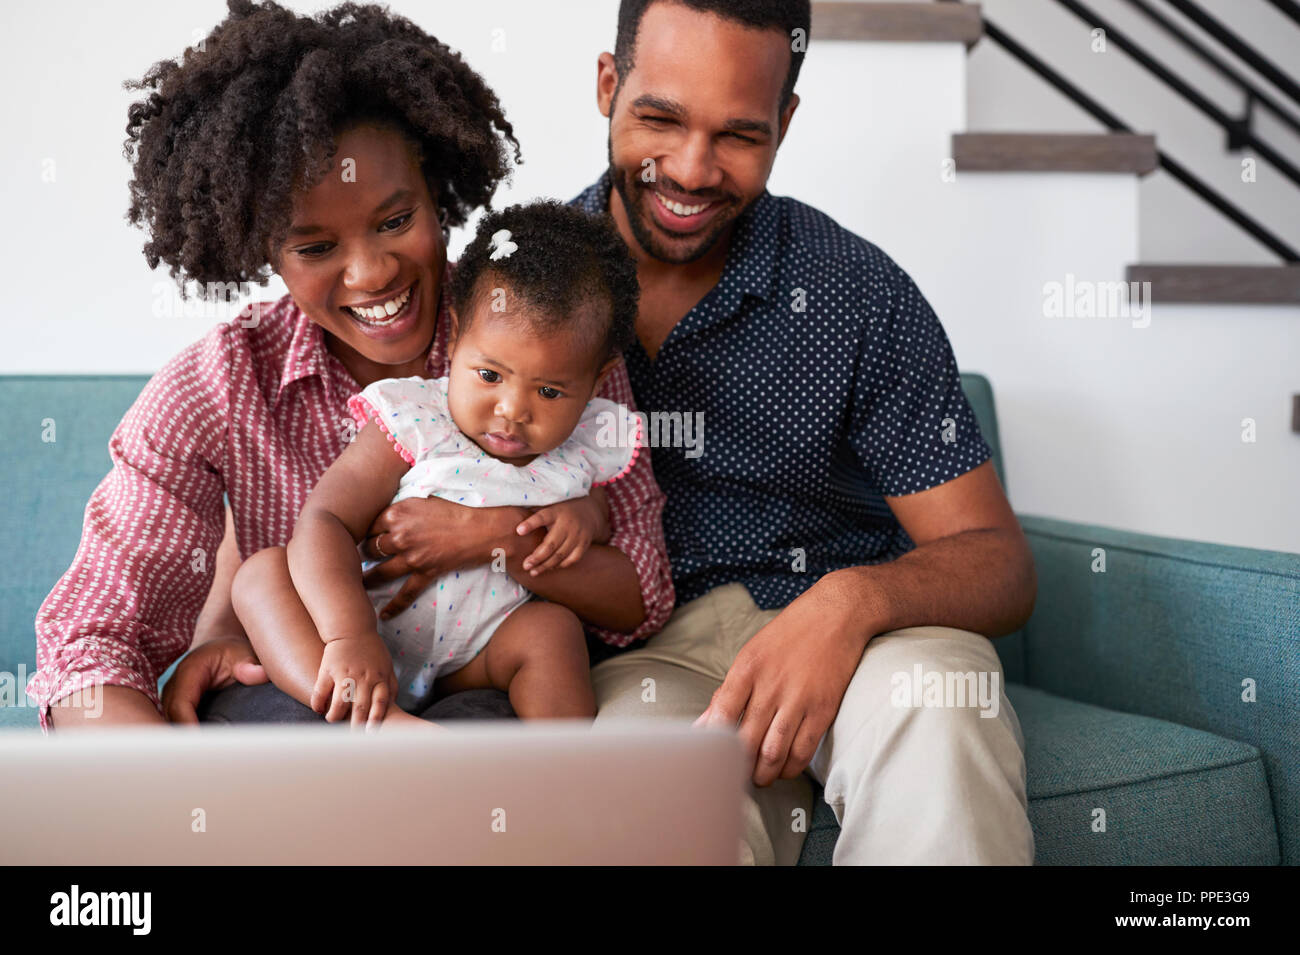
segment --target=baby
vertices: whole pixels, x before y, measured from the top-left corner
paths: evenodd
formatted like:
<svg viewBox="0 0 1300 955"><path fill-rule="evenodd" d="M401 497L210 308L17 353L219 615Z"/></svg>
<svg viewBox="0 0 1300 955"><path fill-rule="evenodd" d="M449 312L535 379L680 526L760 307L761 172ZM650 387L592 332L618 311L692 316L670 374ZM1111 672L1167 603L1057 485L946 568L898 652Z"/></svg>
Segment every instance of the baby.
<svg viewBox="0 0 1300 955"><path fill-rule="evenodd" d="M538 599L504 571L504 561L445 574L395 616L379 614L406 578L364 588L361 575L377 562L365 561L357 547L381 510L405 498L434 496L470 506L543 507L583 495L626 474L641 443L637 417L622 405L594 396L634 334L638 292L635 266L611 222L547 200L485 216L450 281L449 374L442 379L396 378L376 381L348 400L360 431L311 491L287 547L272 548L242 566L233 586L234 607L274 685L333 721L350 717L353 726L405 721L431 725L414 716L440 696L463 689L494 687L508 692L514 709L523 718L594 717L595 708L583 627L572 610ZM590 533L565 533L550 561L577 559L590 543Z"/></svg>

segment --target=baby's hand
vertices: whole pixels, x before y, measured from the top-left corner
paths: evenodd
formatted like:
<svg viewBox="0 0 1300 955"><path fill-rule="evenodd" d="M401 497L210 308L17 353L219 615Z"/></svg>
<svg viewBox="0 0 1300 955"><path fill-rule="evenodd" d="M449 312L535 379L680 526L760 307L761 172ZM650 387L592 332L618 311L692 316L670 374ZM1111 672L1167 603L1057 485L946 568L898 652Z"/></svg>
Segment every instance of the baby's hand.
<svg viewBox="0 0 1300 955"><path fill-rule="evenodd" d="M339 638L326 643L321 665L311 698L312 709L325 715L326 720L332 722L351 714L351 728L377 728L398 692L391 656L377 633L356 637Z"/></svg>
<svg viewBox="0 0 1300 955"><path fill-rule="evenodd" d="M517 533L524 536L544 526L549 528L542 542L523 562L523 566L533 577L557 567L569 567L580 560L593 541L603 543L609 540L608 503L603 488L593 488L592 493L585 497L540 508L517 527Z"/></svg>

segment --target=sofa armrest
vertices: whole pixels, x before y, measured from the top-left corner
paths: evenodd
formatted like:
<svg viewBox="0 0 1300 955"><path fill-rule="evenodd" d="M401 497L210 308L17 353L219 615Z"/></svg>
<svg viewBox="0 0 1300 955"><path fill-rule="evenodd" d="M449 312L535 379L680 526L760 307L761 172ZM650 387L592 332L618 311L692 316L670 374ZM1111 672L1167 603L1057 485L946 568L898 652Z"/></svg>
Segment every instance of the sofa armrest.
<svg viewBox="0 0 1300 955"><path fill-rule="evenodd" d="M1231 712L1242 711L1243 679L1255 679L1262 710L1281 703L1284 686L1294 694L1300 683L1300 555L1168 538L1029 515L1018 515L1034 554L1039 584L1035 611L1025 629L1026 683L1072 698L1193 725L1199 717L1220 719L1229 703ZM1299 699L1292 694L1286 701L1294 707Z"/></svg>
<svg viewBox="0 0 1300 955"><path fill-rule="evenodd" d="M1027 684L1071 699L1171 721L1256 745L1264 754L1278 819L1300 820L1300 555L1175 539L1027 515L1018 515L1035 556L1039 589L1034 613L1024 630L1024 671ZM1300 825L1281 831L1284 858L1300 859Z"/></svg>

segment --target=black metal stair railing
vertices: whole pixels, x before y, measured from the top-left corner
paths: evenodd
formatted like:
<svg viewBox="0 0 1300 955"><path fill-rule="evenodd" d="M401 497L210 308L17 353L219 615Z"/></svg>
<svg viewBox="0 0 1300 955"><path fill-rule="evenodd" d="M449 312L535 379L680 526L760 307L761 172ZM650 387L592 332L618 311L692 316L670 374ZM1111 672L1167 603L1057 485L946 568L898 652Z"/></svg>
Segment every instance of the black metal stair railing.
<svg viewBox="0 0 1300 955"><path fill-rule="evenodd" d="M1239 88L1246 97L1246 109L1243 117L1235 121L1227 130L1229 149L1236 150L1247 144L1238 131L1242 128L1250 130L1254 104L1258 103L1296 132L1300 134L1300 120L1289 109L1284 107L1270 94L1225 62L1152 5L1148 0L1126 0L1133 7ZM1300 7L1296 13L1300 17Z"/></svg>
<svg viewBox="0 0 1300 955"><path fill-rule="evenodd" d="M1173 7L1249 65L1277 88L1296 102L1300 104L1300 85L1230 29L1191 0L1165 0Z"/></svg>
<svg viewBox="0 0 1300 955"><path fill-rule="evenodd" d="M1291 0L1266 0L1268 2L1295 21L1300 25L1300 6Z"/></svg>
<svg viewBox="0 0 1300 955"><path fill-rule="evenodd" d="M1115 44L1146 69L1220 126L1229 138L1229 149L1253 148L1263 160L1276 168L1296 185L1300 187L1300 168L1263 140L1251 128L1251 99L1247 99L1247 112L1243 121L1233 117L1159 60L1094 10L1078 0L1056 0L1060 4L1084 22L1105 31L1106 42ZM1300 131L1300 121L1269 98L1269 102L1280 116L1289 121ZM1131 4L1155 17L1161 16L1141 0L1130 0ZM1241 83L1248 82L1238 74ZM1256 90L1252 82L1248 90ZM1257 95L1269 96L1260 90ZM1196 42L1183 35L1189 42ZM1170 22L1171 29L1178 30Z"/></svg>
<svg viewBox="0 0 1300 955"><path fill-rule="evenodd" d="M1300 253L1261 223L1249 215L1163 150L1157 149L1158 165L1231 221L1285 261L1291 263L1300 262ZM994 24L986 17L982 17L985 35L1110 129L1117 132L1132 133L1132 129L1096 100ZM1293 172L1298 172L1294 166L1265 144L1262 150L1256 142L1255 149L1263 158L1266 150ZM1068 7L1082 7L1076 0L1058 0ZM1107 40L1114 38L1111 31L1107 30ZM1209 101L1205 100L1205 104L1217 110Z"/></svg>

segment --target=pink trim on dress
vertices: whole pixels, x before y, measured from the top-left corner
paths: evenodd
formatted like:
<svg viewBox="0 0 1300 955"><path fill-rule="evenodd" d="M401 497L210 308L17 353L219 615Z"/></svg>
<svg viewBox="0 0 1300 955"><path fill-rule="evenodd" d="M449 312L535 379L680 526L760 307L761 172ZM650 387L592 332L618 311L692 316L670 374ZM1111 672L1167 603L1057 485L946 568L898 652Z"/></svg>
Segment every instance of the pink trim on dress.
<svg viewBox="0 0 1300 955"><path fill-rule="evenodd" d="M398 441L388 428L373 405L359 392L348 399L348 409L359 426L363 427L369 420L373 420L405 462L409 465L414 466L416 457Z"/></svg>
<svg viewBox="0 0 1300 955"><path fill-rule="evenodd" d="M632 468L642 447L642 434L643 422L641 416L633 415L636 425L636 431L634 435L634 444L631 456L623 469L606 481L593 481L593 486L605 486L614 482L626 475ZM628 413L627 409L623 406L624 413Z"/></svg>

